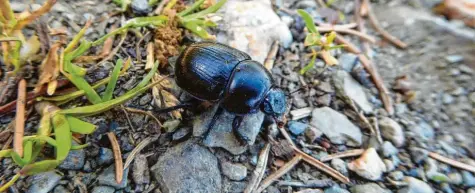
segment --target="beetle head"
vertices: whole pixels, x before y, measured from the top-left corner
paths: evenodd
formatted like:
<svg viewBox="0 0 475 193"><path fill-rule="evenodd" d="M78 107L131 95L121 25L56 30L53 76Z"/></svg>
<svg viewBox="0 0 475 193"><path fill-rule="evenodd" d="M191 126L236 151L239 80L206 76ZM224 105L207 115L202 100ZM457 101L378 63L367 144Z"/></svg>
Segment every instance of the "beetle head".
<svg viewBox="0 0 475 193"><path fill-rule="evenodd" d="M281 89L277 88L272 88L267 94L261 105L263 112L274 117L279 117L285 113L287 105L286 103L286 99L287 97Z"/></svg>

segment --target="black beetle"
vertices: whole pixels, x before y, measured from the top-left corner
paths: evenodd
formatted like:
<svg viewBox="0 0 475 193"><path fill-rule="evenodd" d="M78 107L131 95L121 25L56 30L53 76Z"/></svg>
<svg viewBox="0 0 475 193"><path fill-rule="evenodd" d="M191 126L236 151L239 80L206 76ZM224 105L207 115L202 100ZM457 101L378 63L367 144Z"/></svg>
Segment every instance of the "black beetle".
<svg viewBox="0 0 475 193"><path fill-rule="evenodd" d="M236 117L233 122L233 132L238 129L244 116L251 113L255 113L260 110L276 119L284 114L286 109L286 96L283 91L275 86L273 79L269 71L260 63L251 59L250 55L231 47L223 44L211 42L198 42L190 45L181 52L177 59L175 67L175 78L178 86L199 100L218 103L220 107L211 122L209 128L213 126L222 109L236 115Z"/></svg>

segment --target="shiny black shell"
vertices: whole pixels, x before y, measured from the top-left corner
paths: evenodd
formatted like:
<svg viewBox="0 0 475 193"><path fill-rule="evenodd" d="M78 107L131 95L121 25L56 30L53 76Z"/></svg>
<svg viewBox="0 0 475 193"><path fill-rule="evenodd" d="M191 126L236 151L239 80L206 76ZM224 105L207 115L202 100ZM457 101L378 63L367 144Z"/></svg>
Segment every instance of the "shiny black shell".
<svg viewBox="0 0 475 193"><path fill-rule="evenodd" d="M180 87L195 97L201 100L216 101L220 100L223 93L226 87L233 70L239 62L246 60L251 60L250 56L243 52L223 44L208 42L193 43L183 51L178 58L176 63L175 70L176 81L179 87Z"/></svg>
<svg viewBox="0 0 475 193"><path fill-rule="evenodd" d="M273 85L273 81L270 73L265 69L263 65L255 61L251 60L250 56L243 52L223 44L207 42L193 43L181 53L177 60L175 68L176 81L178 86L196 98L202 100L217 102L227 111L238 115L243 115L255 112L259 110L259 106L266 95Z"/></svg>

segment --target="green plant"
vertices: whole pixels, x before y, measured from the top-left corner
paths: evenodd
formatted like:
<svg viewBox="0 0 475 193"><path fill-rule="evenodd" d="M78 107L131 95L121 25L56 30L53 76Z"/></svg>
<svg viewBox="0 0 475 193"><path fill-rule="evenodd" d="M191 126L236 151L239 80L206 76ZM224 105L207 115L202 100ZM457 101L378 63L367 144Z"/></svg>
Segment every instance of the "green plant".
<svg viewBox="0 0 475 193"><path fill-rule="evenodd" d="M300 9L296 11L300 14L304 21L308 30L308 33L304 41L304 45L311 48L312 52L310 55L312 58L309 64L300 70L300 74L305 74L308 70L314 67L317 55L320 55L326 63L328 65L335 65L339 62L331 55L329 51L333 49L343 48L346 45L338 45L334 46L333 42L334 42L336 35L337 34L333 31L322 36L319 32L312 18L308 13ZM315 47L319 48L319 51L316 50Z"/></svg>

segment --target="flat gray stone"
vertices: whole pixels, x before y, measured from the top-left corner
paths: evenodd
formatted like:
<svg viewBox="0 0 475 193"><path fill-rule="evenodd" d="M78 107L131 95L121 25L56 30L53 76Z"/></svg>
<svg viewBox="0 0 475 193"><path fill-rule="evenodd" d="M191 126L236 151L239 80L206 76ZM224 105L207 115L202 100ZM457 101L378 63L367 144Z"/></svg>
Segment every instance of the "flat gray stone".
<svg viewBox="0 0 475 193"><path fill-rule="evenodd" d="M350 188L351 193L391 193L391 191L387 189L385 189L379 186L378 184L374 183L366 183L368 184L356 185Z"/></svg>
<svg viewBox="0 0 475 193"><path fill-rule="evenodd" d="M93 188L92 193L114 193L115 191L116 190L112 187L108 186L97 186Z"/></svg>
<svg viewBox="0 0 475 193"><path fill-rule="evenodd" d="M124 170L123 174L123 178L121 182L122 183L117 183L115 175L115 168L114 164L112 164L101 173L98 177L98 184L103 185L105 185L113 187L117 189L121 189L126 187L127 185L128 175L129 167Z"/></svg>
<svg viewBox="0 0 475 193"><path fill-rule="evenodd" d="M174 193L178 192L183 193L206 192L221 192L222 188L221 175L218 166L218 160L209 150L191 141L187 141L171 148L160 157L155 165L151 169L152 174L158 182L163 193Z"/></svg>
<svg viewBox="0 0 475 193"><path fill-rule="evenodd" d="M247 145L242 145L233 131L232 125L235 115L232 114L225 111L223 112L216 121L214 125L210 130L203 142L203 144L209 147L220 147L225 149L231 153L236 155L242 153L247 150ZM264 119L264 113L260 112L252 114L246 115L243 120L239 129L238 128L238 132L247 143L249 145L253 145L260 130ZM209 110L200 114L194 121L193 126L193 136L202 136L208 129L211 121L214 115L217 110L217 105Z"/></svg>
<svg viewBox="0 0 475 193"><path fill-rule="evenodd" d="M346 116L328 107L323 107L321 108L317 108L313 110L311 122L312 126L316 127L321 131L329 138L332 143L339 144L345 144L351 146L361 146L362 142L362 134L359 128L349 121Z"/></svg>
<svg viewBox="0 0 475 193"><path fill-rule="evenodd" d="M372 113L373 109L373 105L369 102L367 97L366 95L365 88L361 85L347 72L343 70L338 70L334 72L333 77L333 82L336 88L337 94L341 95L345 95L354 101L358 107L362 109L364 113Z"/></svg>
<svg viewBox="0 0 475 193"><path fill-rule="evenodd" d="M31 186L28 188L27 193L47 193L53 189L59 182L62 177L60 175L53 171L48 171L50 172L46 172L35 175L31 177Z"/></svg>

